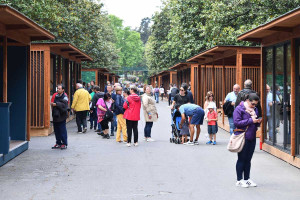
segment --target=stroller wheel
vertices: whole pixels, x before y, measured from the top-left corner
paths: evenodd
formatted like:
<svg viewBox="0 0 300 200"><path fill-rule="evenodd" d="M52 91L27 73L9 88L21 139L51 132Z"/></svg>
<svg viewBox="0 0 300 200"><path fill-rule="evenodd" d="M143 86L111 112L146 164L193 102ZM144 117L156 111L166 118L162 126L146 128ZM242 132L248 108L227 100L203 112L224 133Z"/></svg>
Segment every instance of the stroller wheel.
<svg viewBox="0 0 300 200"><path fill-rule="evenodd" d="M175 143L175 138L172 138L172 143Z"/></svg>
<svg viewBox="0 0 300 200"><path fill-rule="evenodd" d="M172 143L172 138L170 138L170 143Z"/></svg>
<svg viewBox="0 0 300 200"><path fill-rule="evenodd" d="M177 144L181 144L181 141L178 137L177 142Z"/></svg>

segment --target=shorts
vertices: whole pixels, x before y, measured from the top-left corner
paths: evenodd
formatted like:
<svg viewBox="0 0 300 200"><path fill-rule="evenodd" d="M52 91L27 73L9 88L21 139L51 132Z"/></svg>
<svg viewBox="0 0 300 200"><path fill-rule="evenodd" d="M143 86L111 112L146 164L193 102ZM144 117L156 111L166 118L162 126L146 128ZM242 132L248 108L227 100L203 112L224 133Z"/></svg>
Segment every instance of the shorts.
<svg viewBox="0 0 300 200"><path fill-rule="evenodd" d="M217 132L217 125L208 125L208 134L216 134Z"/></svg>
<svg viewBox="0 0 300 200"><path fill-rule="evenodd" d="M104 121L104 119L100 122L102 130L104 130L109 129L108 122L109 121L105 119Z"/></svg>
<svg viewBox="0 0 300 200"><path fill-rule="evenodd" d="M202 125L203 123L204 116L205 114L203 109L201 108L197 108L194 112L193 116L192 116L190 124L195 125Z"/></svg>

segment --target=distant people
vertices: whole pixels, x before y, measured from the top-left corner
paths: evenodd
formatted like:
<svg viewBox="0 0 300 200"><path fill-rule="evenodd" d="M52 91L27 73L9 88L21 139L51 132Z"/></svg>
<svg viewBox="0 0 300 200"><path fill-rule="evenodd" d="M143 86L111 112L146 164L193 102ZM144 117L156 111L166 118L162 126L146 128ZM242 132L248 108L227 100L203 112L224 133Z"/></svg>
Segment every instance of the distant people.
<svg viewBox="0 0 300 200"><path fill-rule="evenodd" d="M187 117L190 117L190 123L189 127L190 131L190 141L189 141L183 144L190 145L199 145L198 138L199 140L200 132L200 125L204 124L203 123L204 116L205 114L203 109L199 106L195 104L192 104L188 103L180 106L177 104L175 108L176 109L181 113L181 117L182 117L180 124L180 128L182 128L183 124L186 121ZM195 126L197 130L195 140L192 139L194 138Z"/></svg>
<svg viewBox="0 0 300 200"><path fill-rule="evenodd" d="M179 94L180 91L177 87L175 83L171 89L170 88L171 93L170 91L170 96L171 104L173 104L175 96L178 94ZM174 107L174 105L171 106Z"/></svg>
<svg viewBox="0 0 300 200"><path fill-rule="evenodd" d="M119 144L120 143L122 142L121 137L121 130L122 132L123 138L123 142L126 143L127 143L127 130L126 121L123 116L124 116L124 110L123 105L125 101L125 100L122 96L122 87L118 86L114 89L116 90L116 94L115 109L114 113L117 117L117 127L116 140Z"/></svg>
<svg viewBox="0 0 300 200"><path fill-rule="evenodd" d="M170 106L172 102L171 99L171 91L173 87L173 86L171 83L169 86L169 90L167 90L168 98L168 102L169 106Z"/></svg>
<svg viewBox="0 0 300 200"><path fill-rule="evenodd" d="M163 85L161 85L159 89L160 94L161 98L161 101L163 101L165 91Z"/></svg>
<svg viewBox="0 0 300 200"><path fill-rule="evenodd" d="M236 83L233 87L233 91L227 94L227 95L224 101L223 109L225 114L227 115L230 127L230 135L232 134L234 129L235 129L233 118L233 114L235 103L237 99L238 94L240 90L240 86L237 84Z"/></svg>
<svg viewBox="0 0 300 200"><path fill-rule="evenodd" d="M86 89L90 94L91 92L90 93L91 90L91 84L89 83L87 83Z"/></svg>
<svg viewBox="0 0 300 200"><path fill-rule="evenodd" d="M83 133L86 133L87 129L87 120L86 122L87 113L90 109L89 102L91 101L91 97L89 93L84 89L82 84L78 83L77 82L76 87L77 89L74 95L73 102L71 107L76 113L76 121L78 129L78 133L82 133L82 125L83 127Z"/></svg>
<svg viewBox="0 0 300 200"><path fill-rule="evenodd" d="M155 101L151 96L151 88L152 87L148 86L146 88L145 94L142 95L142 102L144 115L146 123L144 130L144 133L145 141L150 142L154 141L151 137L151 131L153 124L153 122L156 122L158 118L158 113L155 105Z"/></svg>
<svg viewBox="0 0 300 200"><path fill-rule="evenodd" d="M111 112L111 106L113 102L109 93L105 93L103 98L100 98L97 103L97 108L98 122L100 122L103 133L103 138L109 139L110 137L108 133L109 129L109 128L108 124L110 120L112 120L112 118L110 119L107 119L105 116L106 113L109 109Z"/></svg>
<svg viewBox="0 0 300 200"><path fill-rule="evenodd" d="M68 116L68 110L67 112L68 106L68 98L65 94L64 89L65 89L62 85L58 85L57 88L57 93L58 93L55 97L53 102L51 102L52 113L54 129L56 141L56 144L51 148L54 149L66 149L68 145L67 137L66 120Z"/></svg>
<svg viewBox="0 0 300 200"><path fill-rule="evenodd" d="M107 93L107 86L110 85L110 81L107 81L107 84L105 86L104 93Z"/></svg>
<svg viewBox="0 0 300 200"><path fill-rule="evenodd" d="M112 120L111 123L111 135L109 136L114 136L114 132L116 131L117 127L117 118L114 112L113 122ZM116 100L116 95L113 90L114 89L112 85L107 85L107 93L109 93L113 102L113 104ZM112 111L114 111L114 107L112 107Z"/></svg>
<svg viewBox="0 0 300 200"><path fill-rule="evenodd" d="M256 143L256 132L261 122L261 118L258 117L258 111L257 106L259 102L259 96L255 93L250 93L245 96L246 100L239 103L239 105L235 108L233 116L235 125L237 129L235 130L235 134L240 134L246 131L245 136L245 143L242 151L238 153L238 159L236 165L236 169L237 179L236 186L245 187L255 187L258 185L250 179L251 160L255 149Z"/></svg>
<svg viewBox="0 0 300 200"><path fill-rule="evenodd" d="M274 113L272 109L275 104L276 106L276 103L280 102L280 100L277 94L275 94L276 100L274 105L273 102L273 94L269 85L266 85L266 113L267 119L269 140L276 143L277 141L276 137L274 137L274 128L273 115ZM276 120L276 117L275 118Z"/></svg>
<svg viewBox="0 0 300 200"><path fill-rule="evenodd" d="M207 122L208 127L209 141L205 144L211 144L216 145L216 134L218 131L217 125L218 117L217 113L214 109L215 104L209 104L207 108L208 109L207 118L208 124Z"/></svg>
<svg viewBox="0 0 300 200"><path fill-rule="evenodd" d="M157 85L156 85L154 89L153 90L154 95L155 97L156 103L159 103L160 90L159 89Z"/></svg>
<svg viewBox="0 0 300 200"><path fill-rule="evenodd" d="M241 102L246 100L247 93L248 94L254 93L258 95L256 91L252 90L252 81L249 79L247 79L244 83L244 89L243 89L239 92L235 103L235 107L237 107L240 103ZM260 101L257 105L259 115L258 113L259 118L260 117L262 116Z"/></svg>
<svg viewBox="0 0 300 200"><path fill-rule="evenodd" d="M140 97L136 94L137 90L137 87L133 85L130 88L130 95L128 96L127 97L125 102L124 103L123 108L125 109L124 116L125 120L126 118L127 132L127 146L130 147L131 145L132 130L134 133L134 146L138 146L138 122L140 119L140 115L141 101Z"/></svg>

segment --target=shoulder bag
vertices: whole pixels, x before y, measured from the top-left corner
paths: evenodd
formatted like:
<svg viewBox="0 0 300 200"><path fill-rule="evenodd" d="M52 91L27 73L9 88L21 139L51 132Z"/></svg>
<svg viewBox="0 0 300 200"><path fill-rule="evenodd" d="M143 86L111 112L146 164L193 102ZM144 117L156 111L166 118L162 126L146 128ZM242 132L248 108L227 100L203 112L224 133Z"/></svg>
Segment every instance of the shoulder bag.
<svg viewBox="0 0 300 200"><path fill-rule="evenodd" d="M104 116L104 120L111 121L113 120L113 114L108 108L106 104L106 101L105 104L107 111L106 111Z"/></svg>
<svg viewBox="0 0 300 200"><path fill-rule="evenodd" d="M245 134L248 129L248 127L247 126L246 130L239 129L235 129L234 132L241 131L242 133L237 135L234 133L231 136L229 142L227 146L227 149L231 152L237 153L241 152L244 146L245 142Z"/></svg>

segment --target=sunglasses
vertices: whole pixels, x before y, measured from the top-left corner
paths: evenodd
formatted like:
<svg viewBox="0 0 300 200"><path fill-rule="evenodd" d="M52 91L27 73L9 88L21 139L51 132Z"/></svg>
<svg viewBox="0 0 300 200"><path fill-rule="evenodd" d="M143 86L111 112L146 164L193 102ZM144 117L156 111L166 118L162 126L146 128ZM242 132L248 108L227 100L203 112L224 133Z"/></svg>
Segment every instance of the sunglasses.
<svg viewBox="0 0 300 200"><path fill-rule="evenodd" d="M251 103L252 106L257 106L257 103Z"/></svg>

